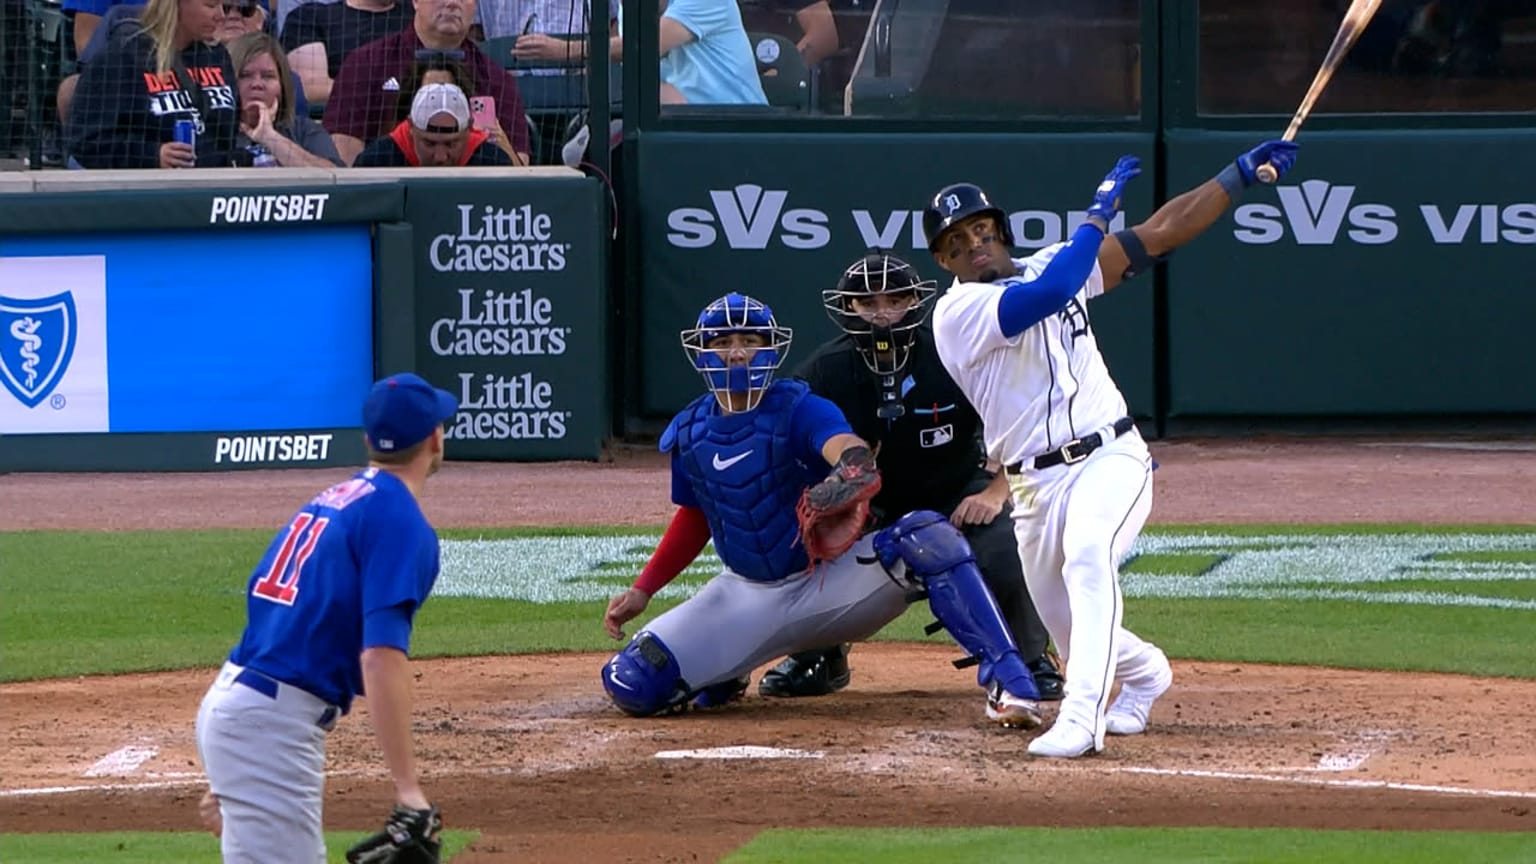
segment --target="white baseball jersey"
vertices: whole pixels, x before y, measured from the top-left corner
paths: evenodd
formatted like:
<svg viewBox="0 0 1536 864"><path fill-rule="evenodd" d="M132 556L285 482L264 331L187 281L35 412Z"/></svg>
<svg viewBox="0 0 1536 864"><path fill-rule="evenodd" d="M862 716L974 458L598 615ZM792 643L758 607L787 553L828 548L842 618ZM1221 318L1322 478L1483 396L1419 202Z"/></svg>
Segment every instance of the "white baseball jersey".
<svg viewBox="0 0 1536 864"><path fill-rule="evenodd" d="M1019 274L993 283L954 283L938 301L933 315L937 349L944 366L982 417L988 455L1006 465L1039 455L1112 424L1128 413L1126 402L1108 373L1085 312L1087 301L1104 293L1102 274L1096 261L1087 282L1064 307L1011 339L1004 337L998 315L999 299L1010 282L1035 280L1065 243L1047 247L1026 259L1014 259Z"/></svg>

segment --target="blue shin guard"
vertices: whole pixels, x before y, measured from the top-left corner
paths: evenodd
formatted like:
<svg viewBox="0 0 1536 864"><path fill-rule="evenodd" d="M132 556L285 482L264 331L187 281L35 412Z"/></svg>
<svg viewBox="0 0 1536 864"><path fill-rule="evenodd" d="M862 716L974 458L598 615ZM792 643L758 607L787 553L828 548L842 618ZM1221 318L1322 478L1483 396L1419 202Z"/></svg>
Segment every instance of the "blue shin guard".
<svg viewBox="0 0 1536 864"><path fill-rule="evenodd" d="M998 680L1009 693L1024 699L1039 699L1033 677L1022 659L996 602L983 580L972 551L961 532L938 512L921 510L910 513L876 535L873 548L889 573L898 561L905 562L911 581L925 588L931 610L938 621L963 649L980 660L978 683L985 687Z"/></svg>
<svg viewBox="0 0 1536 864"><path fill-rule="evenodd" d="M612 657L603 667L602 680L605 689L616 706L630 716L645 717L686 709L689 690L680 675L680 668L671 651L653 633L642 631L620 652Z"/></svg>

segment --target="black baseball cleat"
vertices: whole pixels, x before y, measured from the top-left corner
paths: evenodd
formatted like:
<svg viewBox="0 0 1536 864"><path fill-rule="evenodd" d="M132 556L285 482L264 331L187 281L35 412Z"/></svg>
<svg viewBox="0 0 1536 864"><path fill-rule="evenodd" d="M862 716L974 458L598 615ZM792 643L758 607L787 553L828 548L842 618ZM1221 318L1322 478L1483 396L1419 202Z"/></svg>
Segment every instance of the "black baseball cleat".
<svg viewBox="0 0 1536 864"><path fill-rule="evenodd" d="M805 697L826 695L847 687L852 678L846 657L852 646L845 644L826 649L816 649L791 655L764 675L759 684L759 693L764 696L777 697Z"/></svg>
<svg viewBox="0 0 1536 864"><path fill-rule="evenodd" d="M1048 656L1042 655L1026 664L1032 675L1038 691L1040 701L1059 701L1063 698L1064 682L1062 676Z"/></svg>

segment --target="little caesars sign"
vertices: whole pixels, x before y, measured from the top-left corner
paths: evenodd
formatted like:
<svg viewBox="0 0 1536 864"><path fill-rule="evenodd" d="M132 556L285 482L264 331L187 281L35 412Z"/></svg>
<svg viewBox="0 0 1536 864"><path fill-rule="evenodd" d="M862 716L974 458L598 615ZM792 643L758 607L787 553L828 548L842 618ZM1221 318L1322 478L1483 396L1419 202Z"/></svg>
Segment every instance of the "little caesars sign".
<svg viewBox="0 0 1536 864"><path fill-rule="evenodd" d="M456 442L450 455L459 458L556 458L578 456L567 439L583 403L604 389L593 384L604 374L596 326L603 304L602 283L590 245L579 256L573 237L596 234L583 226L580 212L564 214L556 183L505 182L430 186L408 198L408 215L418 237L417 296L418 360L435 383L457 393L461 410L448 422L448 438Z"/></svg>

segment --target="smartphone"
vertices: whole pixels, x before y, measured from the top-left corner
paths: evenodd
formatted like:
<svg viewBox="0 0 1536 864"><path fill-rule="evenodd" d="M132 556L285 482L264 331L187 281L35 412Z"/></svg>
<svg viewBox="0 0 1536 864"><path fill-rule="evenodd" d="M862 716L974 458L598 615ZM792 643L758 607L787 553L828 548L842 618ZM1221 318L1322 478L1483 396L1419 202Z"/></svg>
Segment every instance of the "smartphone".
<svg viewBox="0 0 1536 864"><path fill-rule="evenodd" d="M477 128L486 129L494 128L497 124L497 117L494 97L484 96L479 96L470 98L470 104L473 120Z"/></svg>

